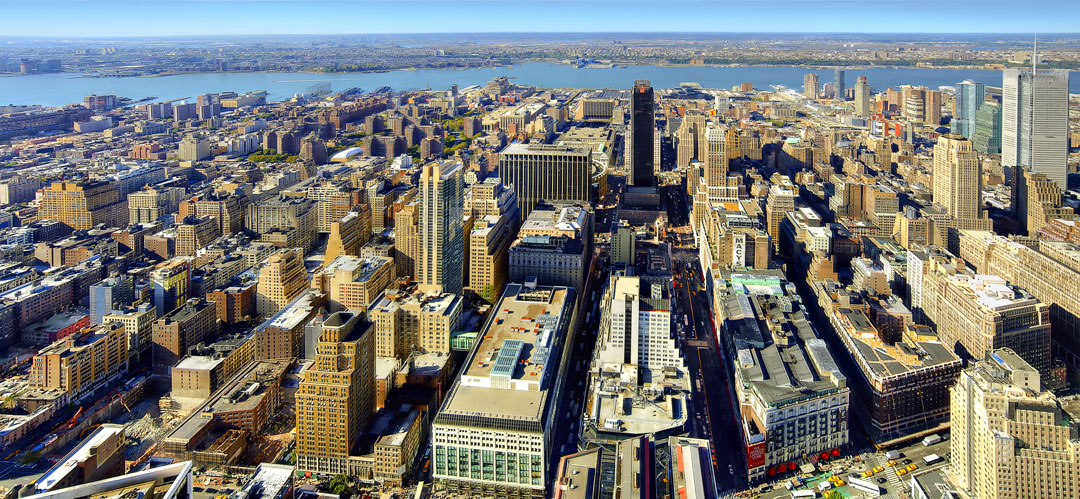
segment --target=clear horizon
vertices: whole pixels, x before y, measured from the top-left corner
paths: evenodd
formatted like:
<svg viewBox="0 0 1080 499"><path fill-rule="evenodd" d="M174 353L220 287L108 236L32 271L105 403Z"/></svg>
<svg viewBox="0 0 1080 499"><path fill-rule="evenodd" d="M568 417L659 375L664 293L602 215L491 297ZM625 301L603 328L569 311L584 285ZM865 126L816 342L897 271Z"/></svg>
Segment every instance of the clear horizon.
<svg viewBox="0 0 1080 499"><path fill-rule="evenodd" d="M756 2L741 0L671 0L658 9L656 3L637 0L576 2L568 0L538 0L530 2L467 0L454 3L425 0L376 1L368 0L168 0L156 2L129 0L46 0L40 1L0 0L0 17L27 22L8 22L2 37L23 38L103 38L203 36L327 36L338 35L538 33L717 33L746 34L763 33L840 34L1015 35L1032 33L1069 34L1080 30L1080 11L1064 0L1037 0L1018 10L1015 2L996 0L911 1L901 4L879 1L835 0L767 0Z"/></svg>

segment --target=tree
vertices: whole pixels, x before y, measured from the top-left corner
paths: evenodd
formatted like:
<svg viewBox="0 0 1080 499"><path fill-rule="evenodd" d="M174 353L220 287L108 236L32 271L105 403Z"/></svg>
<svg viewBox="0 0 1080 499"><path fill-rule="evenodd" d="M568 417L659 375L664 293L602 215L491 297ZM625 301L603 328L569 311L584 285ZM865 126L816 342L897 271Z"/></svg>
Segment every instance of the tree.
<svg viewBox="0 0 1080 499"><path fill-rule="evenodd" d="M347 476L343 474L337 474L331 480L329 486L331 492L340 496L345 496L349 488L349 481Z"/></svg>

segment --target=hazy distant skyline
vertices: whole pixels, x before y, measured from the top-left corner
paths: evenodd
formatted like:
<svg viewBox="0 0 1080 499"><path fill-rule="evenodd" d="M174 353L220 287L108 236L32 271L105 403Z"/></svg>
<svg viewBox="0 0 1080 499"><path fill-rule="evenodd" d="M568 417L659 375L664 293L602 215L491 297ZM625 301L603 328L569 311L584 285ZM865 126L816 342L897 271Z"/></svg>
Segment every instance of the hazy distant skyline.
<svg viewBox="0 0 1080 499"><path fill-rule="evenodd" d="M959 0L892 2L880 0L670 0L665 2L633 0L595 0L584 2L565 0L502 1L480 0L449 1L411 0L144 0L0 0L0 18L7 20L0 35L39 37L97 37L212 35L447 33L522 32L680 32L926 33L1071 33L1080 30L1080 11L1071 0L1036 0L1020 3L1008 0Z"/></svg>

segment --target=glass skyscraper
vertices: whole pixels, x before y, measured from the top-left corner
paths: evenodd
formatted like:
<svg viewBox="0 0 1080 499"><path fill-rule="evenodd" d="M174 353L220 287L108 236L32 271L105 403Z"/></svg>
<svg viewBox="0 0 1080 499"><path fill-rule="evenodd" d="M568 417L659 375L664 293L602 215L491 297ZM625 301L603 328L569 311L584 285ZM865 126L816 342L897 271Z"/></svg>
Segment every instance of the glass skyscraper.
<svg viewBox="0 0 1080 499"><path fill-rule="evenodd" d="M838 68L834 68L834 79L833 83L834 93L834 98L838 100L846 100L846 95L845 70Z"/></svg>
<svg viewBox="0 0 1080 499"><path fill-rule="evenodd" d="M1000 104L993 102L984 102L979 108L976 114L976 121L974 134L972 138L973 148L977 151L984 154L997 154L1001 152L1002 130L1002 113Z"/></svg>
<svg viewBox="0 0 1080 499"><path fill-rule="evenodd" d="M1068 88L1069 74L1067 70L1052 70L1035 72L1027 69L1010 68L1004 70L1002 96L1002 167L1029 167L1032 171L1045 174L1063 189L1067 188L1066 181L1068 142Z"/></svg>
<svg viewBox="0 0 1080 499"><path fill-rule="evenodd" d="M654 181L654 92L649 80L636 80L634 86L630 100L631 120L628 141L630 141L630 155L631 185L638 186L652 186Z"/></svg>
<svg viewBox="0 0 1080 499"><path fill-rule="evenodd" d="M958 92L956 100L956 115L954 121L953 131L967 138L972 138L976 130L976 114L985 100L985 84L969 80L965 80L958 85Z"/></svg>

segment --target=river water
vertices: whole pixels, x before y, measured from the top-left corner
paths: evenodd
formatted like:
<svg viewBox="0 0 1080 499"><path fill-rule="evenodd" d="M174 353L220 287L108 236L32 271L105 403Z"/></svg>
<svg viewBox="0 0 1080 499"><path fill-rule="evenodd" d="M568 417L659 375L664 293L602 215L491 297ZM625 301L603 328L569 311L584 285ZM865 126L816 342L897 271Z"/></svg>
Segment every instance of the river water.
<svg viewBox="0 0 1080 499"><path fill-rule="evenodd" d="M565 65L545 63L527 63L508 67L455 70L403 70L380 73L206 73L153 77L94 78L67 73L0 77L0 104L36 104L52 106L81 102L83 96L91 94L112 94L137 99L154 96L159 100L193 97L208 92L268 90L270 100L286 99L315 83L330 82L335 91L357 86L367 91L386 85L396 90L429 88L444 89L455 83L462 87L484 83L496 76L507 76L522 84L552 88L630 88L637 79L650 80L654 87L671 87L683 82L696 82L707 88L729 88L742 82L752 82L757 89L776 84L801 89L803 77L808 72L818 72L822 85L833 80L832 70L795 67L689 67L631 66L627 68L576 68ZM847 69L846 86L853 86L858 76L866 75L873 89L883 89L904 84L921 85L933 88L969 79L1000 87L1002 80L1001 71L875 67ZM1072 77L1070 83L1070 93L1080 93L1080 77Z"/></svg>

